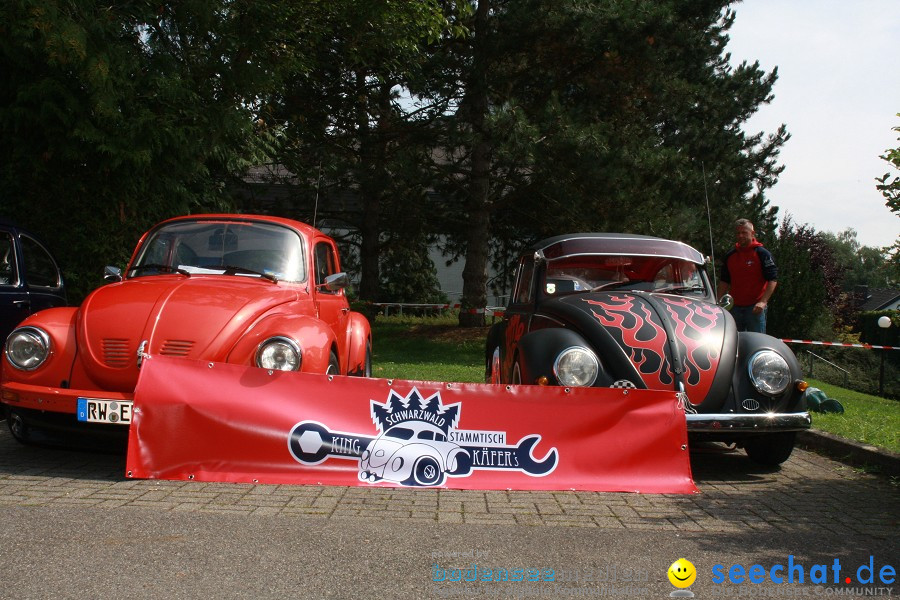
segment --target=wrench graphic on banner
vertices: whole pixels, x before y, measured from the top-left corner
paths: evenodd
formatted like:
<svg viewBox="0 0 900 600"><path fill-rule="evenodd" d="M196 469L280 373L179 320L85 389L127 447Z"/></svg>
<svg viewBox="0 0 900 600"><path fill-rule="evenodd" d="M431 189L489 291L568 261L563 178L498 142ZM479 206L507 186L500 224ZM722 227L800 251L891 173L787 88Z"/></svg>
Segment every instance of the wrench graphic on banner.
<svg viewBox="0 0 900 600"><path fill-rule="evenodd" d="M540 440L539 434L523 437L516 446L460 446L466 453L459 455L457 468L449 474L457 476L468 475L474 469L499 470L519 470L533 476L542 476L554 471L558 461L558 452L554 447L539 461L532 456L532 451ZM291 453L298 462L307 465L318 465L330 457L353 460L360 458L363 452L376 438L342 431L332 431L320 423L312 421L304 421L294 426L289 437L289 446Z"/></svg>
<svg viewBox="0 0 900 600"><path fill-rule="evenodd" d="M308 465L316 465L331 457L356 460L373 440L372 436L363 436L352 433L332 431L320 423L312 421L304 421L294 426L290 433L289 440L289 447L292 454L297 461Z"/></svg>

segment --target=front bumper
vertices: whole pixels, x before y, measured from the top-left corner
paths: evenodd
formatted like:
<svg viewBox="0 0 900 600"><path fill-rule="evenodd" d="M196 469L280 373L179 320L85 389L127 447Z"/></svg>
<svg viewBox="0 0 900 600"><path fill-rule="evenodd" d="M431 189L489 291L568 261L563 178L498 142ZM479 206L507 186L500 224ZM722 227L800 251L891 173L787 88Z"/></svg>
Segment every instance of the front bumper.
<svg viewBox="0 0 900 600"><path fill-rule="evenodd" d="M5 380L0 388L0 401L7 406L9 410L24 409L57 413L67 413L75 415L77 411L77 401L79 397L96 398L110 400L133 401L134 394L99 390L60 388L28 384Z"/></svg>
<svg viewBox="0 0 900 600"><path fill-rule="evenodd" d="M687 421L687 429L689 433L765 433L799 431L809 429L811 425L811 418L809 412L801 412L797 413L723 414L698 414L690 413L686 415Z"/></svg>

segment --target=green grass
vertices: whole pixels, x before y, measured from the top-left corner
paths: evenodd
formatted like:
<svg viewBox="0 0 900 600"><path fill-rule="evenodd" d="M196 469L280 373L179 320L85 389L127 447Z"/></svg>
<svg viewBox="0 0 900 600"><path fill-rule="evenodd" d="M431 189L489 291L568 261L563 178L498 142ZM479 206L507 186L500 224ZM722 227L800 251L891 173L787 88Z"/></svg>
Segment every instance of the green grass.
<svg viewBox="0 0 900 600"><path fill-rule="evenodd" d="M454 314L443 317L387 317L379 316L373 326L373 375L380 378L440 381L445 382L484 382L484 343L488 328L460 329L457 325L457 318Z"/></svg>
<svg viewBox="0 0 900 600"><path fill-rule="evenodd" d="M846 438L869 444L896 452L900 452L900 402L846 389L815 380L809 380L810 385L821 389L828 397L836 399L844 406L845 412L841 414L828 413L824 414L813 413L813 428Z"/></svg>
<svg viewBox="0 0 900 600"><path fill-rule="evenodd" d="M373 327L373 373L375 377L394 379L423 380L446 382L483 382L484 372L483 360L484 344L488 328L459 329L455 314L442 317L378 317ZM810 384L824 391L826 395L841 402L845 409L845 414L827 414L813 413L813 427L846 438L866 443L900 453L900 402L849 390L810 379Z"/></svg>

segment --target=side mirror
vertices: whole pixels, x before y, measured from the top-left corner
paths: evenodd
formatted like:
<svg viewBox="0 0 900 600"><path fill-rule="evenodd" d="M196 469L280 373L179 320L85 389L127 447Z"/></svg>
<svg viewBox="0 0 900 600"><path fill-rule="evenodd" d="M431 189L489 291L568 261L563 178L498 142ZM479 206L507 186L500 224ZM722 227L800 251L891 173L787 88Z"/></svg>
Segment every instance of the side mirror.
<svg viewBox="0 0 900 600"><path fill-rule="evenodd" d="M122 272L120 268L113 266L106 266L104 270L103 277L107 282L118 282L122 281Z"/></svg>
<svg viewBox="0 0 900 600"><path fill-rule="evenodd" d="M329 291L337 291L349 287L350 283L349 276L344 271L327 276L322 286Z"/></svg>
<svg viewBox="0 0 900 600"><path fill-rule="evenodd" d="M718 305L726 310L730 310L734 307L734 302L733 297L729 294L724 294L718 301Z"/></svg>

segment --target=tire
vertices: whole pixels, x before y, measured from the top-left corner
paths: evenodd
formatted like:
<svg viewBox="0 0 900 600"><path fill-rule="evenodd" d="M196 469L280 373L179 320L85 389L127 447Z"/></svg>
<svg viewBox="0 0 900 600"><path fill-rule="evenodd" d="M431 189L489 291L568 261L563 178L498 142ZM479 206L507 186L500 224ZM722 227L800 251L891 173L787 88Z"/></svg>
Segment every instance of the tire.
<svg viewBox="0 0 900 600"><path fill-rule="evenodd" d="M761 435L747 440L744 444L744 448L748 456L752 461L762 465L771 466L777 466L789 459L795 444L796 432L783 432Z"/></svg>
<svg viewBox="0 0 900 600"><path fill-rule="evenodd" d="M365 351L364 359L362 364L348 371L347 375L354 377L363 377L372 378L372 359L371 342L367 341Z"/></svg>
<svg viewBox="0 0 900 600"><path fill-rule="evenodd" d="M501 384L500 361L500 350L498 346L488 357L488 360L486 368L486 383L493 384Z"/></svg>
<svg viewBox="0 0 900 600"><path fill-rule="evenodd" d="M521 369L518 358L517 358L513 365L511 380L512 385L522 385L522 378Z"/></svg>
<svg viewBox="0 0 900 600"><path fill-rule="evenodd" d="M329 363L328 368L327 366L326 374L331 375L340 375L340 365L339 360L337 356L333 350L330 354Z"/></svg>
<svg viewBox="0 0 900 600"><path fill-rule="evenodd" d="M364 372L359 376L370 378L372 377L372 358L371 343L367 342L366 347L364 363Z"/></svg>
<svg viewBox="0 0 900 600"><path fill-rule="evenodd" d="M17 414L12 412L7 415L7 424L13 438L18 442L24 445L33 445L30 434L30 429L23 419Z"/></svg>
<svg viewBox="0 0 900 600"><path fill-rule="evenodd" d="M413 473L415 482L419 485L424 486L432 486L441 483L443 479L443 473L437 461L433 457L426 456L421 458L416 462Z"/></svg>

